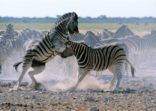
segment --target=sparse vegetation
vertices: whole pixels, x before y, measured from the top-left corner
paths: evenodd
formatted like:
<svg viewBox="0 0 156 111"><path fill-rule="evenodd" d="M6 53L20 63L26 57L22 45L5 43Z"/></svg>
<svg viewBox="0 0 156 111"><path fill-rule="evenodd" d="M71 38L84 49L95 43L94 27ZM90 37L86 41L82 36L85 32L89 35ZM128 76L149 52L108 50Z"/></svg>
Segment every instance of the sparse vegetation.
<svg viewBox="0 0 156 111"><path fill-rule="evenodd" d="M5 30L6 26L6 25L10 23L14 25L15 30L21 31L22 30L28 28L33 30L48 31L54 27L54 23L48 22L50 23L39 22L33 23L29 23L13 22L15 23L11 22L0 22L0 30ZM86 30L96 32L101 31L105 29L107 29L113 32L114 32L120 27L122 27L120 26L124 24L113 23L95 23L97 22L89 23L84 23L80 22L79 27L82 32L85 32ZM129 24L125 24L126 25L135 33L143 34L146 33L150 32L152 30L156 30L156 23L147 23L149 24L142 23L138 24L132 23L127 23Z"/></svg>
<svg viewBox="0 0 156 111"><path fill-rule="evenodd" d="M86 18L79 17L79 26L80 30L100 31L102 31L103 29L107 29L115 32L122 24L126 25L134 32L148 32L152 30L156 30L156 18L150 17L137 18L137 17L126 18L114 17L114 18L103 16L105 15L101 15L101 16L94 18L88 17L84 17ZM5 17L0 17L0 30L5 30L6 25L10 23L14 25L15 30L19 30L19 31L27 28L32 29L44 31L47 31L54 27L54 24L57 18L52 17L36 18L31 18L25 17L21 18Z"/></svg>

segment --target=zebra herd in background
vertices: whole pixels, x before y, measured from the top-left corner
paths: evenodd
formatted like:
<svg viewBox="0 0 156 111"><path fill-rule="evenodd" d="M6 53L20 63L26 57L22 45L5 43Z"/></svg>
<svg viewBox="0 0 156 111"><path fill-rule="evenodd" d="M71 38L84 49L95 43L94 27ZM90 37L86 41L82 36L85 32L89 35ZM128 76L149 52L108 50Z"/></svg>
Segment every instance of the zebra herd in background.
<svg viewBox="0 0 156 111"><path fill-rule="evenodd" d="M23 77L27 70L31 67L33 68L33 71L28 71L29 75L32 80L32 82L31 87L36 87L41 84L39 84L34 77L34 75L39 73L43 71L45 67L45 65L49 60L54 58L56 55L60 55L63 59L64 58L74 55L77 59L78 64L79 68L79 74L78 81L74 87L71 89L76 89L79 84L83 79L89 72L91 70L96 70L96 71L108 69L113 73L113 76L110 87L110 90L118 90L121 79L125 69L126 71L127 69L125 64L129 64L131 68L131 72L133 77L134 75L134 68L129 59L129 54L134 52L134 50L137 52L141 50L142 52L144 49L144 47L153 47L154 43L153 38L155 41L155 32L148 37L144 38L141 38L135 35L131 32L124 34L120 37L120 30L119 30L115 33L109 31L105 29L103 33L101 34L95 35L93 32L89 31L84 35L84 34L79 33L78 24L78 18L77 13L73 12L71 13L67 13L60 17L56 23L55 26L54 30L45 35L45 37L40 41L38 41L36 45L32 44L27 50L25 56L24 56L22 61L19 62L14 65L15 69L17 69L18 65L22 63L22 72L19 78L17 84L13 87L13 91L18 89ZM112 88L116 79L117 79L117 84L116 82L115 88ZM126 27L127 26L123 26L127 31Z"/></svg>
<svg viewBox="0 0 156 111"><path fill-rule="evenodd" d="M6 30L4 31L0 31L0 67L1 67L0 69L1 75L8 75L8 70L12 69L13 68L8 69L8 65L13 63L11 62L13 62L15 58L14 58L15 56L13 55L18 55L16 56L17 58L19 57L25 53L25 51L27 48L28 43L41 40L43 38L44 34L41 32L35 30L27 29L29 28L19 31L15 31L14 26L15 25L9 24L7 25L6 26Z"/></svg>

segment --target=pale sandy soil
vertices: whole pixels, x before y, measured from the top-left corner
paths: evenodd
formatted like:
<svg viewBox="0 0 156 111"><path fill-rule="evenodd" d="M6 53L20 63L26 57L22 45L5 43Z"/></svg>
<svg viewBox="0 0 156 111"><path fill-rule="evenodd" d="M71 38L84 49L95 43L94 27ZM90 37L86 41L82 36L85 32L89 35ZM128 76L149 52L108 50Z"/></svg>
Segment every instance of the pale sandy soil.
<svg viewBox="0 0 156 111"><path fill-rule="evenodd" d="M8 92L8 89L13 86L10 84L1 85L0 90L1 88L0 97L0 111L156 111L156 91L155 84L154 84L156 79L151 77L147 78L147 77L143 79L141 78L137 78L129 80L129 82L124 82L124 84L122 84L122 87L126 86L130 87L126 90L122 90L118 93L114 92L107 92L100 90L91 89L85 90L79 90L72 92L64 92L42 91L36 91L28 90Z"/></svg>

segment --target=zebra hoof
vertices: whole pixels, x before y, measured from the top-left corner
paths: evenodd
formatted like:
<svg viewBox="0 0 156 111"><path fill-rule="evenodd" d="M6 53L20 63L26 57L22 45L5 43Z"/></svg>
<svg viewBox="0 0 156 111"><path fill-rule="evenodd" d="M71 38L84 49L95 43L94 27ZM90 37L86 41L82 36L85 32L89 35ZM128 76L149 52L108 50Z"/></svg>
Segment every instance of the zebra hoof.
<svg viewBox="0 0 156 111"><path fill-rule="evenodd" d="M32 89L37 90L46 90L45 86L40 83L36 83L38 84L34 84L32 87Z"/></svg>
<svg viewBox="0 0 156 111"><path fill-rule="evenodd" d="M37 83L36 85L35 83L34 89L37 89L43 86L42 85L41 83Z"/></svg>

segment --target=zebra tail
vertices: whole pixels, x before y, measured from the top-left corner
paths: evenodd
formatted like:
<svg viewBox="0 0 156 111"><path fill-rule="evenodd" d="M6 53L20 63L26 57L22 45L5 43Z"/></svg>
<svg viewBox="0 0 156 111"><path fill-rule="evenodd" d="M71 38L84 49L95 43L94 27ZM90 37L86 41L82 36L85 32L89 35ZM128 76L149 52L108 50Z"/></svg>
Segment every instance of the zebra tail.
<svg viewBox="0 0 156 111"><path fill-rule="evenodd" d="M17 67L18 69L18 66L23 62L18 62L13 65L16 71L18 72Z"/></svg>
<svg viewBox="0 0 156 111"><path fill-rule="evenodd" d="M131 68L131 71L132 77L135 77L135 69L131 62L127 59L127 61L129 64Z"/></svg>

